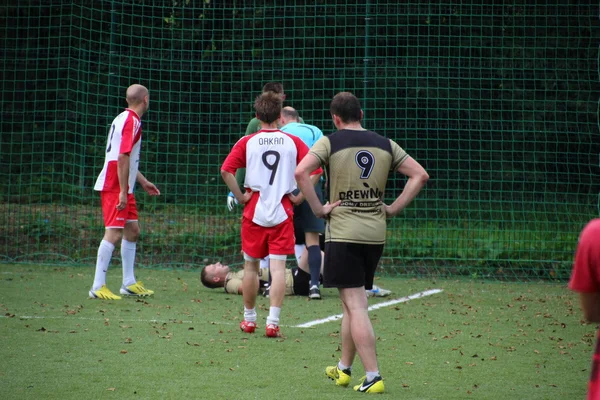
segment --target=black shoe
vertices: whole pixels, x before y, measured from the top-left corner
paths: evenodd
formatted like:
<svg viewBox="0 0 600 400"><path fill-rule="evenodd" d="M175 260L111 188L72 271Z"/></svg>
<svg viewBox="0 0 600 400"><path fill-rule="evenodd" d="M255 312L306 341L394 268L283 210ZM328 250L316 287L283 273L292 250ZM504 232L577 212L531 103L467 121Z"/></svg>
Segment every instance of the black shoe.
<svg viewBox="0 0 600 400"><path fill-rule="evenodd" d="M314 300L321 299L321 295L319 287L315 286L312 286L309 291L309 298Z"/></svg>
<svg viewBox="0 0 600 400"><path fill-rule="evenodd" d="M264 297L269 298L270 292L269 294L270 290L270 286L268 286L264 288L263 293L262 293Z"/></svg>

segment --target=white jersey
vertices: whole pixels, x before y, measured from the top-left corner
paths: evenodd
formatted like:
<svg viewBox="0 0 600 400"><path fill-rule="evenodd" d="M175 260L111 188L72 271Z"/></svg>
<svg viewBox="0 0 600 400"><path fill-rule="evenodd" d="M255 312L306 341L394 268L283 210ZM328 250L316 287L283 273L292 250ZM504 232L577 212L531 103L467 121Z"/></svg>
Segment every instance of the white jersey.
<svg viewBox="0 0 600 400"><path fill-rule="evenodd" d="M106 150L105 162L102 170L97 179L94 189L98 191L119 192L120 190L117 165L119 154L128 154L130 158L128 189L128 193L133 193L139 166L142 132L141 124L139 116L132 109L126 109L114 119L109 132Z"/></svg>
<svg viewBox="0 0 600 400"><path fill-rule="evenodd" d="M223 164L222 169L233 174L239 168L247 167L244 186L255 193L244 209L244 217L248 218L258 225L266 227L276 226L287 219L286 205L292 205L286 195L292 192L296 187L294 173L297 165L308 152L307 146L297 137L282 132L276 129L263 129L257 133L241 138L234 146Z"/></svg>

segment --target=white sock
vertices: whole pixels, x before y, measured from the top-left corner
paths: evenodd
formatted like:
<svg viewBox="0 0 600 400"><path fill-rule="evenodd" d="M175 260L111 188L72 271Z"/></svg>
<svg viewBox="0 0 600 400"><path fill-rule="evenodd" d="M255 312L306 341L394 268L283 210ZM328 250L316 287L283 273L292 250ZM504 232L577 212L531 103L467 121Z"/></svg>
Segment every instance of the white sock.
<svg viewBox="0 0 600 400"><path fill-rule="evenodd" d="M366 371L366 379L369 383L370 382L374 379L380 375L379 372L380 371L370 372Z"/></svg>
<svg viewBox="0 0 600 400"><path fill-rule="evenodd" d="M256 308L248 309L244 307L244 320L248 322L256 322L257 317Z"/></svg>
<svg viewBox="0 0 600 400"><path fill-rule="evenodd" d="M98 248L96 266L94 280L92 290L97 290L106 284L106 278L107 272L112 256L115 246L111 243L105 240L102 240Z"/></svg>
<svg viewBox="0 0 600 400"><path fill-rule="evenodd" d="M264 257L266 258L260 259L260 269L269 268L269 256Z"/></svg>
<svg viewBox="0 0 600 400"><path fill-rule="evenodd" d="M338 368L341 370L350 370L350 371L352 370L352 366L347 366L343 364L342 364L341 360L339 363L338 361Z"/></svg>
<svg viewBox="0 0 600 400"><path fill-rule="evenodd" d="M128 286L136 283L134 272L134 264L136 252L136 242L130 242L122 238L121 249L121 253L123 272L123 286Z"/></svg>
<svg viewBox="0 0 600 400"><path fill-rule="evenodd" d="M297 265L299 265L301 257L306 246L304 244L300 245L297 245L296 243L294 251L297 263Z"/></svg>
<svg viewBox="0 0 600 400"><path fill-rule="evenodd" d="M279 318L281 310L281 308L279 307L270 307L270 312L266 322L268 326L270 324L279 325Z"/></svg>

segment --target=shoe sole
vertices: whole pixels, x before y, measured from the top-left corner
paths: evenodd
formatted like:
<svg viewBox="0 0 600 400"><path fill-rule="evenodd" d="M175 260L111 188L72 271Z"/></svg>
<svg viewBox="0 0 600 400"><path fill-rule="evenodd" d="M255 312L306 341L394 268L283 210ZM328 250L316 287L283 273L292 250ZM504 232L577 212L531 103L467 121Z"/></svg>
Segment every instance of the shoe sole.
<svg viewBox="0 0 600 400"><path fill-rule="evenodd" d="M121 298L120 296L115 298L107 298L99 296L98 296L94 294L90 291L89 294L89 298L91 299L108 300L120 300Z"/></svg>
<svg viewBox="0 0 600 400"><path fill-rule="evenodd" d="M136 293L120 290L119 292L121 296L140 297L148 297L154 295L154 292L150 293L151 292L143 293Z"/></svg>
<svg viewBox="0 0 600 400"><path fill-rule="evenodd" d="M152 294L134 294L126 293L128 294L121 293L121 296L128 297L149 297L154 295Z"/></svg>

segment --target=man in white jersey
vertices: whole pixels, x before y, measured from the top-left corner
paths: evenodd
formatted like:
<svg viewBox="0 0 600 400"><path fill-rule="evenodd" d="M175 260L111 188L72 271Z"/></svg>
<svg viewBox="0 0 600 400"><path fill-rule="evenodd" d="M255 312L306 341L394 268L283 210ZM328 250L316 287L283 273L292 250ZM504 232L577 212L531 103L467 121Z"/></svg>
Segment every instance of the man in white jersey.
<svg viewBox="0 0 600 400"><path fill-rule="evenodd" d="M255 306L258 289L258 272L260 259L269 256L272 282L270 290L270 309L265 332L267 337L280 337L279 318L285 292L285 264L288 254L294 254L293 203L298 200L291 194L295 188L294 173L296 166L308 152L307 146L297 137L281 132L277 127L283 101L281 96L273 92L265 92L257 97L254 104L257 118L261 121L262 129L255 134L245 136L236 143L222 165L221 172L223 179L238 202L244 205L241 232L242 250L244 254L244 277L243 281L244 319L239 326L243 332L251 333L255 332L257 316ZM235 178L236 170L246 167L246 173L244 183L245 193L242 192ZM322 173L321 167L311 173Z"/></svg>
<svg viewBox="0 0 600 400"><path fill-rule="evenodd" d="M141 281L136 281L134 273L134 263L136 252L136 245L140 232L137 207L133 193L136 180L151 197L161 193L156 186L145 178L143 174L138 171L142 138L141 118L148 109L149 103L149 94L147 88L137 83L129 87L126 92L127 109L114 119L109 132L104 165L93 189L100 192L105 229L105 233L98 250L94 281L89 294L90 298L98 298L108 300L117 300L122 298L109 290L106 285L106 275L115 246L120 240L123 274L123 279L120 294L127 296L149 296L155 292L145 288Z"/></svg>

